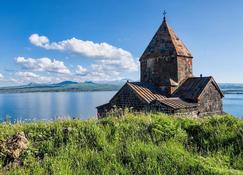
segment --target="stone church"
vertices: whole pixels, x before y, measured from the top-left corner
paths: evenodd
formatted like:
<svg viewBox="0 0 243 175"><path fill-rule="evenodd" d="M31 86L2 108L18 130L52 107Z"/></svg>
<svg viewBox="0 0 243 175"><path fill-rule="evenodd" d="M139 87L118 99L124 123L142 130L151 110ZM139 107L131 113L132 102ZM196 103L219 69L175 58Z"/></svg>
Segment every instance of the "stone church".
<svg viewBox="0 0 243 175"><path fill-rule="evenodd" d="M127 82L114 96L108 103L97 107L98 113L98 117L101 118L106 116L115 109L120 109L121 110L127 108L137 112L161 112L174 115L197 116L220 114L222 113L222 102L223 94L218 85L212 76L204 77L193 77L192 64L193 56L169 25L164 17L163 22L140 58L140 68L141 76L140 82Z"/></svg>

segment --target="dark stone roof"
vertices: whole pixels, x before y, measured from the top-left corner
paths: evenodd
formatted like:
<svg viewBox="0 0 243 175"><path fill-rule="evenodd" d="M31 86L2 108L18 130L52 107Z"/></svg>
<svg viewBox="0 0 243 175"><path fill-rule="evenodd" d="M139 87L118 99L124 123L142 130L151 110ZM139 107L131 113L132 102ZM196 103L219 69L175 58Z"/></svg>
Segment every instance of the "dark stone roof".
<svg viewBox="0 0 243 175"><path fill-rule="evenodd" d="M149 83L143 82L127 82L117 93L110 101L110 102L117 97L118 94L125 88L129 88L143 101L148 104L152 104L157 102L172 108L175 109L197 108L197 100L209 83L213 83L213 84L221 95L223 98L223 94L217 84L212 77L192 77L187 79L186 79L169 98L163 95L159 88ZM107 109L111 108L110 103L109 103L96 107L99 109L103 109L101 108Z"/></svg>
<svg viewBox="0 0 243 175"><path fill-rule="evenodd" d="M171 55L177 56L181 56L188 57L192 58L192 54L190 52L186 47L183 42L179 39L174 31L168 25L165 19L162 24L150 42L140 59L140 61L144 59L150 58L152 57L153 58L163 56L173 56Z"/></svg>
<svg viewBox="0 0 243 175"><path fill-rule="evenodd" d="M148 103L149 103L154 100L157 99L162 99L166 98L165 96L161 94L160 90L151 84L143 82L127 82L127 85L142 99Z"/></svg>
<svg viewBox="0 0 243 175"><path fill-rule="evenodd" d="M103 109L101 108L109 109L111 107L110 104L111 103L107 103L96 107L98 109Z"/></svg>
<svg viewBox="0 0 243 175"><path fill-rule="evenodd" d="M198 105L194 103L188 103L184 101L179 98L167 98L166 96L162 95L160 89L155 86L154 86L151 84L143 82L127 82L121 89L121 90L117 92L117 93L110 101L116 97L123 88L131 88L136 95L142 100L149 104L152 103L158 102L165 105L170 107L174 109L185 108L190 108L195 107ZM111 108L110 103L109 103L96 107L99 108Z"/></svg>
<svg viewBox="0 0 243 175"><path fill-rule="evenodd" d="M179 97L183 99L192 100L197 100L197 98L198 98L209 83L212 82L223 98L223 94L217 84L212 77L192 77L187 79L178 87L178 88L172 95L172 97Z"/></svg>
<svg viewBox="0 0 243 175"><path fill-rule="evenodd" d="M179 98L168 98L164 99L157 99L151 103L158 101L156 102L158 102L165 105L170 107L174 109L181 109L192 108L197 107L197 103L189 103L184 101Z"/></svg>

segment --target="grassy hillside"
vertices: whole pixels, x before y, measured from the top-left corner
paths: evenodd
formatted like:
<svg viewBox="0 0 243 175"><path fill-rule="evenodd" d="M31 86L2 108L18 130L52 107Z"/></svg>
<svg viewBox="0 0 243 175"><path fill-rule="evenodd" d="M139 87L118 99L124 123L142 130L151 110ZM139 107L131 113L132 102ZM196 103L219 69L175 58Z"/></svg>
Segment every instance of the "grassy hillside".
<svg viewBox="0 0 243 175"><path fill-rule="evenodd" d="M135 116L132 114L127 114L126 118L120 119L111 118L100 120L93 119L87 121L75 120L57 121L48 123L10 124L0 124L0 139L5 140L12 135L18 132L23 131L30 142L29 148L22 154L21 159L24 165L13 168L3 168L3 164L5 157L2 153L0 159L2 173L17 174L124 174L210 174L243 174L243 121L229 116L216 116L212 118L198 119L182 119L168 116L161 114L152 114L141 116Z"/></svg>

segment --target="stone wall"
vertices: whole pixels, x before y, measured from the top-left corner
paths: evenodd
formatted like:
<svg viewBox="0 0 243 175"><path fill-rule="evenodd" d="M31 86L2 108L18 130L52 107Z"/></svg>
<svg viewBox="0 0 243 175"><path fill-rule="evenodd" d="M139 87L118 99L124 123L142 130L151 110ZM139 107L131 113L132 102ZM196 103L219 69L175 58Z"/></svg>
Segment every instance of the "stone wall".
<svg viewBox="0 0 243 175"><path fill-rule="evenodd" d="M145 111L156 112L160 112L165 113L171 115L187 117L197 117L198 108L196 107L187 108L175 109L166 105L164 105L158 102L154 102L156 103L153 103L148 106L147 105L147 110Z"/></svg>
<svg viewBox="0 0 243 175"><path fill-rule="evenodd" d="M174 80L176 82L178 81L177 68L177 62L176 57L171 56L171 57L166 56L168 57L163 56L165 57L151 58L144 60L142 60L140 64L141 64L141 81L144 82L148 82L153 84L159 87L163 85L167 85L168 84L170 79Z"/></svg>
<svg viewBox="0 0 243 175"><path fill-rule="evenodd" d="M193 76L192 69L192 58L184 57L177 56L179 57L177 57L178 67L178 81L179 83L184 80L188 78Z"/></svg>
<svg viewBox="0 0 243 175"><path fill-rule="evenodd" d="M146 111L146 107L148 104L140 99L128 85L127 84L122 87L122 88L110 101L108 104L98 107L97 106L98 114L98 118L102 118L108 115L110 116L110 115L119 117L123 112L123 110L127 108L128 109L136 112L139 111Z"/></svg>
<svg viewBox="0 0 243 175"><path fill-rule="evenodd" d="M109 105L97 108L98 110L98 117L99 119L102 118L109 116L114 117L122 117L126 108L131 112L136 113L141 112L139 113L144 113L159 112L180 117L197 117L198 110L196 109L198 108L177 109L174 109L165 105L158 103L138 105L137 107L131 106L120 106L120 104L118 103L115 104L116 99L114 99L113 106L110 106L110 103Z"/></svg>
<svg viewBox="0 0 243 175"><path fill-rule="evenodd" d="M222 113L222 99L220 94L213 83L209 83L206 88L205 88L203 93L201 95L198 101L199 107L199 116L208 115L218 114Z"/></svg>
<svg viewBox="0 0 243 175"><path fill-rule="evenodd" d="M141 81L144 82L148 82L153 84L159 87L164 85L168 85L170 79L171 79L178 83L189 77L192 77L192 58L177 56L179 57L173 56L168 57L164 56L165 57L151 58L150 58L142 60L140 64L141 68Z"/></svg>
<svg viewBox="0 0 243 175"><path fill-rule="evenodd" d="M119 92L118 94L117 94L111 99L110 104L111 106L115 106L123 108L128 108L132 107L136 110L139 110L144 108L145 102L144 102L136 95L132 89L127 86L129 85L125 85Z"/></svg>

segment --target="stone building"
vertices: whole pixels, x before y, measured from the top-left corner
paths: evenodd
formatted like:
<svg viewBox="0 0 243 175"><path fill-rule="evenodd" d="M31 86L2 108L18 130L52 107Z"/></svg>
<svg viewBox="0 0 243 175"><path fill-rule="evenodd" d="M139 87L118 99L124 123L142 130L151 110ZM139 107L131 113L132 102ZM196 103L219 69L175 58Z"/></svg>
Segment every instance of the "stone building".
<svg viewBox="0 0 243 175"><path fill-rule="evenodd" d="M168 113L168 114L183 115L198 116L218 114L222 114L222 102L223 94L212 76L206 77L193 77L192 62L193 56L176 34L168 25L165 16L163 22L145 50L140 59L140 66L141 78L140 82L127 82L115 95L108 103L97 107L99 119L100 118L104 117L115 108L118 109L132 108L133 111L144 112L152 111Z"/></svg>

